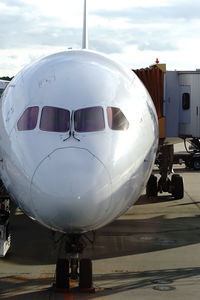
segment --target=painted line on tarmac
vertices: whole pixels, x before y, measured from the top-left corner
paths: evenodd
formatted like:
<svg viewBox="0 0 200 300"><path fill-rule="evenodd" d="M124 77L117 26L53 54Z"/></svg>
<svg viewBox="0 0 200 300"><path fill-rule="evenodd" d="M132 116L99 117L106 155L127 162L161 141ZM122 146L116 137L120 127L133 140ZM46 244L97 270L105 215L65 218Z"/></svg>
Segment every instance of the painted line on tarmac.
<svg viewBox="0 0 200 300"><path fill-rule="evenodd" d="M65 293L65 297L64 300L77 300L75 299L80 300L84 299L87 300L92 299L96 299L100 298L104 299L104 296L84 296L86 297L82 296L76 296L79 298L75 298L75 295L67 293L66 295Z"/></svg>
<svg viewBox="0 0 200 300"><path fill-rule="evenodd" d="M66 294L65 295L64 300L75 300L75 299L74 295L68 293Z"/></svg>

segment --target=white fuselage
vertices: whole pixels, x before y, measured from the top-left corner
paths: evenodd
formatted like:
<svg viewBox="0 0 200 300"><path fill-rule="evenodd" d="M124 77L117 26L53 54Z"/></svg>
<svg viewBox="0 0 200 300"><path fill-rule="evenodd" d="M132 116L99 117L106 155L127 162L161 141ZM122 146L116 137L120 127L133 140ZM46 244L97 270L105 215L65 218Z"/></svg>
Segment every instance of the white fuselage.
<svg viewBox="0 0 200 300"><path fill-rule="evenodd" d="M14 200L25 213L51 229L69 233L80 233L96 229L108 223L126 211L138 198L146 184L152 170L158 143L158 128L156 112L150 97L143 85L135 74L105 56L95 52L84 50L75 50L55 54L42 59L21 71L12 81L3 94L0 109L0 169L2 180ZM54 108L58 108L60 113L68 111L69 119L69 127L65 130L48 130L52 124L45 124L44 111L47 115L54 112ZM84 131L80 124L88 121L85 114L94 110L97 114L95 129L93 124ZM24 111L29 111L29 117L37 113L36 125L29 125L29 129L23 127L26 121ZM113 128L111 129L109 115L112 111ZM117 123L121 119L126 123L123 128ZM28 108L34 108L31 112ZM114 124L114 112L116 124Z"/></svg>

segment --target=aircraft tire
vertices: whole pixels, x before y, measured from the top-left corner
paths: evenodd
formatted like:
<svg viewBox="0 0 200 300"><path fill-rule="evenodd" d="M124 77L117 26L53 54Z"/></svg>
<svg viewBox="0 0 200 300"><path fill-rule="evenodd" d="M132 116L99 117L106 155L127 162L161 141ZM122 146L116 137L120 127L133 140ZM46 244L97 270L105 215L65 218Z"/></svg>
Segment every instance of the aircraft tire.
<svg viewBox="0 0 200 300"><path fill-rule="evenodd" d="M56 288L59 289L69 289L69 261L65 259L59 259L57 260L56 269Z"/></svg>
<svg viewBox="0 0 200 300"><path fill-rule="evenodd" d="M173 192L172 190L172 195L176 200L181 199L184 197L184 189L183 178L178 174L173 174L172 176L171 183L172 181L172 186Z"/></svg>
<svg viewBox="0 0 200 300"><path fill-rule="evenodd" d="M81 259L80 262L80 266L79 283L79 288L82 289L91 289L93 284L92 277L92 261L89 259Z"/></svg>
<svg viewBox="0 0 200 300"><path fill-rule="evenodd" d="M158 193L157 178L156 176L152 175L151 175L148 181L146 188L146 193L147 197L156 197Z"/></svg>
<svg viewBox="0 0 200 300"><path fill-rule="evenodd" d="M195 158L193 161L193 169L196 170L200 170L200 159L199 158Z"/></svg>

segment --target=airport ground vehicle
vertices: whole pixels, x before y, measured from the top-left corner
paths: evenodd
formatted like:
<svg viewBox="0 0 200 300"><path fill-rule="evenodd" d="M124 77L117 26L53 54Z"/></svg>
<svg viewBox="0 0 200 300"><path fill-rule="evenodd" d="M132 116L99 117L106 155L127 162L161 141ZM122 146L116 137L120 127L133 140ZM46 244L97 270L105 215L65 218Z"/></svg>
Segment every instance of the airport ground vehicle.
<svg viewBox="0 0 200 300"><path fill-rule="evenodd" d="M200 170L200 144L199 139L195 139L190 140L189 141L191 145L188 150L185 142L185 150L187 151L178 152L174 153L174 163L177 164L182 164L184 163L186 167L192 169L196 170Z"/></svg>
<svg viewBox="0 0 200 300"><path fill-rule="evenodd" d="M200 170L200 153L197 153L179 152L174 154L174 163L176 164L180 164L184 163L186 167L192 169L196 170Z"/></svg>

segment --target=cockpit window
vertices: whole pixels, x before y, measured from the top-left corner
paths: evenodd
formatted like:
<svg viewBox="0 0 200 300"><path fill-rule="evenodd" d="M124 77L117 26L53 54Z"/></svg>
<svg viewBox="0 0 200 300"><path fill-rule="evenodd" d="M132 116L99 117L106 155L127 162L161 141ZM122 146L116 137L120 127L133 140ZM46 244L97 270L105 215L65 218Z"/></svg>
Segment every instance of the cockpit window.
<svg viewBox="0 0 200 300"><path fill-rule="evenodd" d="M30 107L26 109L20 118L17 123L17 127L19 131L31 130L35 129L35 128L37 124L38 115L39 111L39 107L37 106L33 106L35 107Z"/></svg>
<svg viewBox="0 0 200 300"><path fill-rule="evenodd" d="M104 130L105 128L104 112L102 107L88 107L90 108L86 108L75 111L74 116L74 127L75 131L80 132L91 132Z"/></svg>
<svg viewBox="0 0 200 300"><path fill-rule="evenodd" d="M40 125L40 129L44 131L59 132L65 132L69 131L70 125L70 113L68 110L60 108L54 107L47 106L43 107L41 116Z"/></svg>
<svg viewBox="0 0 200 300"><path fill-rule="evenodd" d="M129 123L122 111L118 108L114 107L108 107L107 109L108 123L109 127L113 130L127 130L129 126Z"/></svg>

